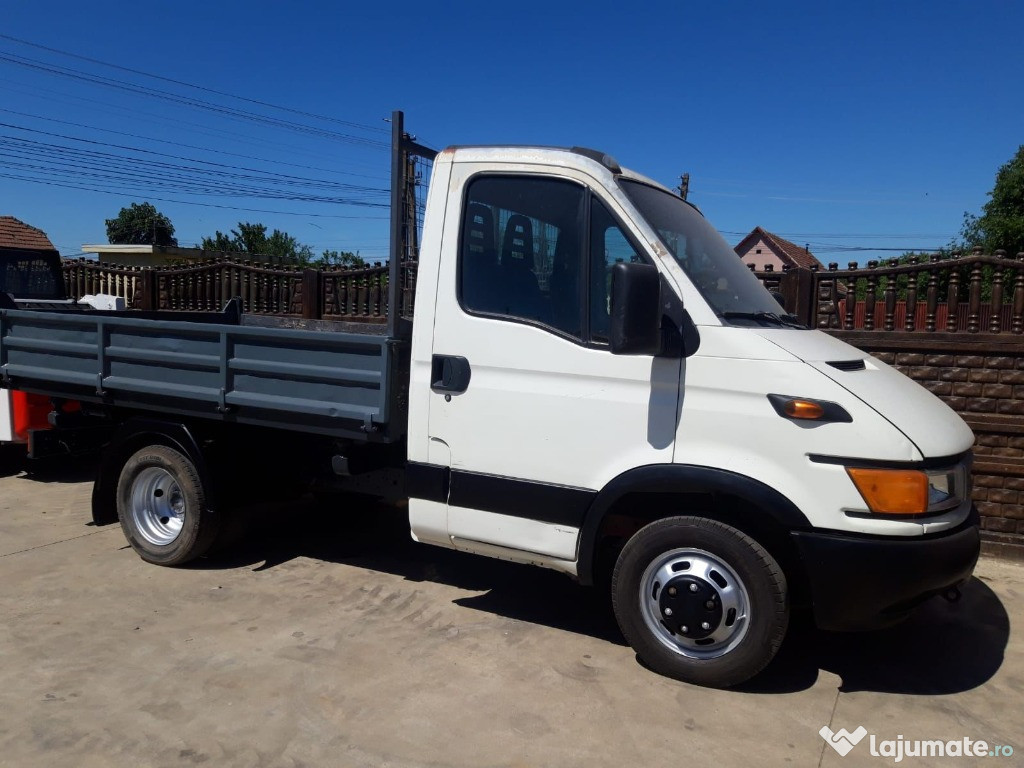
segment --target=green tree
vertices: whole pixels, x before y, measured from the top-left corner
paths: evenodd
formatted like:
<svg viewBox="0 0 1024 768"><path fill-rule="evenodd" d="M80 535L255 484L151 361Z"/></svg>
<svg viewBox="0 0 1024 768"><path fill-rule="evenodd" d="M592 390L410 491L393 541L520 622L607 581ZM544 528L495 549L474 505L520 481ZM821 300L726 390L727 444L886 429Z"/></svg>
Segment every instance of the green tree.
<svg viewBox="0 0 1024 768"><path fill-rule="evenodd" d="M321 268L331 267L352 268L360 268L368 266L368 262L360 256L358 252L341 251L333 250L324 250L320 257L314 264Z"/></svg>
<svg viewBox="0 0 1024 768"><path fill-rule="evenodd" d="M177 240L174 236L174 228L169 218L160 212L151 203L145 202L141 204L135 203L121 209L117 217L105 221L108 240L110 244L146 244L162 246L177 246Z"/></svg>
<svg viewBox="0 0 1024 768"><path fill-rule="evenodd" d="M247 222L238 222L238 229L232 229L228 235L218 231L211 237L203 237L201 244L202 249L234 253L268 256L275 262L304 266L311 264L313 260L313 252L310 246L299 243L295 237L276 229L267 236L267 227L263 224Z"/></svg>
<svg viewBox="0 0 1024 768"><path fill-rule="evenodd" d="M980 246L987 254L1003 248L1011 255L1024 251L1024 144L1018 148L1013 158L998 170L993 188L989 195L989 201L984 205L980 217L965 212L961 235L965 248Z"/></svg>

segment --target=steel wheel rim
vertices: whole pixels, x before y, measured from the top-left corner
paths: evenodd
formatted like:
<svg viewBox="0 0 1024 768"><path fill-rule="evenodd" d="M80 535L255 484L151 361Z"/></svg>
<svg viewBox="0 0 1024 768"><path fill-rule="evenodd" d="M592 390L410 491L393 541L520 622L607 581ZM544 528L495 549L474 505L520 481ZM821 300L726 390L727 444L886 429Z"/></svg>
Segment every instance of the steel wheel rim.
<svg viewBox="0 0 1024 768"><path fill-rule="evenodd" d="M720 657L734 649L744 638L748 630L750 619L750 601L746 587L733 568L717 556L701 549L683 548L664 553L649 564L640 581L639 594L642 617L648 629L663 646L685 657L704 660ZM722 619L720 624L713 627L706 637L695 639L685 637L670 615L665 617L661 591L668 588L668 582L681 576L700 578L714 587L720 601Z"/></svg>
<svg viewBox="0 0 1024 768"><path fill-rule="evenodd" d="M133 481L130 493L130 513L138 533L148 542L157 546L166 546L176 540L182 530L186 513L186 504L184 495L177 481L171 473L161 467L147 467L140 472Z"/></svg>

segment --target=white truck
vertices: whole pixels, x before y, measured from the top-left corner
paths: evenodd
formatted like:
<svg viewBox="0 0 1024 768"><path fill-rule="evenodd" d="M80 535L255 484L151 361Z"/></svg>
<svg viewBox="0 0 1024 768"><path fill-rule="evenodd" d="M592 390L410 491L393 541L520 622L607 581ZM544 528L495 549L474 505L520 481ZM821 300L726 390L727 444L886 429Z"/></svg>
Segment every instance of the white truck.
<svg viewBox="0 0 1024 768"><path fill-rule="evenodd" d="M763 670L784 640L792 606L808 605L819 627L857 630L893 623L932 595L955 599L979 554L978 520L970 496L971 431L957 415L927 391L879 361L786 315L699 212L667 189L593 150L528 147L453 147L436 154L425 210L411 323L399 312L406 159L433 154L405 135L397 112L393 140L393 234L388 326L331 326L295 331L236 311L174 319L172 313L4 310L0 315L0 371L6 384L57 398L76 398L93 429L106 429L106 447L93 498L96 522L119 521L131 546L149 562L175 566L200 556L211 546L242 477L330 476L339 489L407 498L412 537L421 542L556 569L586 584L608 585L621 631L647 665L665 675L708 686L736 685Z"/></svg>

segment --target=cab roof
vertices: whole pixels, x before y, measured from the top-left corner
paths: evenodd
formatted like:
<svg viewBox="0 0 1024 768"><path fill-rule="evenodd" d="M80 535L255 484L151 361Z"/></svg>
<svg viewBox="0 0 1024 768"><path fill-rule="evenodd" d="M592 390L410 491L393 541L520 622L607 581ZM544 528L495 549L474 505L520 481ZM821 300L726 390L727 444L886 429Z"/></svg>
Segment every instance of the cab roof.
<svg viewBox="0 0 1024 768"><path fill-rule="evenodd" d="M673 194L668 188L650 178L629 169L621 167L611 156L598 150L580 147L560 147L529 145L459 145L448 147L439 154L438 160L449 154L453 162L506 163L510 164L525 163L584 169L593 175L634 180Z"/></svg>

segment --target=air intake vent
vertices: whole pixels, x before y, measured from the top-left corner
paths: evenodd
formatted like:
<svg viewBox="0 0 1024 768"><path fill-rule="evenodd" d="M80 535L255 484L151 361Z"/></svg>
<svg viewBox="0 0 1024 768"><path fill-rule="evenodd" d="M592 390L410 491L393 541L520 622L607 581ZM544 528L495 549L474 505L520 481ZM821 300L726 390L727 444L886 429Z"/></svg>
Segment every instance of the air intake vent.
<svg viewBox="0 0 1024 768"><path fill-rule="evenodd" d="M834 361L827 362L827 364L837 369L844 371L857 371L865 369L865 363L863 359L856 360Z"/></svg>

